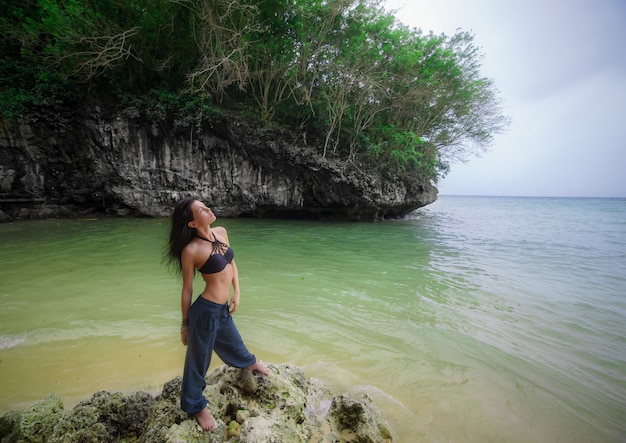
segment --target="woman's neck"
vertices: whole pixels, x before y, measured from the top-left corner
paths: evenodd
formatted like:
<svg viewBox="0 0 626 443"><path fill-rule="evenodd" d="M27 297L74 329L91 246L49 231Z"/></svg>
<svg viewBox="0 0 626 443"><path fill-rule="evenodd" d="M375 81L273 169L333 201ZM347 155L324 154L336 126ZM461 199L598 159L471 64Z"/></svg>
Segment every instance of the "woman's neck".
<svg viewBox="0 0 626 443"><path fill-rule="evenodd" d="M214 241L215 240L215 236L214 235L209 227L206 228L196 229L196 236L210 241Z"/></svg>

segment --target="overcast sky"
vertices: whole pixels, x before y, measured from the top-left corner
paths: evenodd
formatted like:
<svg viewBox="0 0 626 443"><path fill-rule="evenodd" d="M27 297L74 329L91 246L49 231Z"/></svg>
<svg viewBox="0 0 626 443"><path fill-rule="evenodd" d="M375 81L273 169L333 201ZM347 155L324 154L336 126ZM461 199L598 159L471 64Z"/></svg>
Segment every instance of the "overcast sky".
<svg viewBox="0 0 626 443"><path fill-rule="evenodd" d="M494 80L504 104L504 112L512 118L512 124L506 132L496 136L490 151L465 163L453 164L450 174L438 186L441 194L472 195L556 196L581 196L626 197L626 0L387 0L388 7L398 9L397 17L407 25L429 31L451 35L459 28L474 34L474 42L484 52L483 75Z"/></svg>

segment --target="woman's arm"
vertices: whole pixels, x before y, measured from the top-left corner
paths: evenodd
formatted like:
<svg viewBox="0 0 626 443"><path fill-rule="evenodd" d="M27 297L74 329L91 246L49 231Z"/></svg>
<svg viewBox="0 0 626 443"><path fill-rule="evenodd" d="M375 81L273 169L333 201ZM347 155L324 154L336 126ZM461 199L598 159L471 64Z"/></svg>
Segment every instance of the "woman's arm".
<svg viewBox="0 0 626 443"><path fill-rule="evenodd" d="M181 257L183 284L181 294L181 312L182 316L181 331L181 340L184 345L187 345L188 331L188 314L192 299L193 289L194 263L192 255L184 250Z"/></svg>
<svg viewBox="0 0 626 443"><path fill-rule="evenodd" d="M233 274L232 280L233 292L229 304L229 313L233 314L237 311L240 301L240 293L238 277L238 272L236 264L234 258L231 263Z"/></svg>
<svg viewBox="0 0 626 443"><path fill-rule="evenodd" d="M238 276L238 271L236 263L234 259L231 261L232 273L232 277L231 282L233 289L233 293L230 299L229 304L229 311L232 315L237 311L240 301L240 292ZM220 227L220 234L224 239L226 244L230 246L228 235L226 228Z"/></svg>

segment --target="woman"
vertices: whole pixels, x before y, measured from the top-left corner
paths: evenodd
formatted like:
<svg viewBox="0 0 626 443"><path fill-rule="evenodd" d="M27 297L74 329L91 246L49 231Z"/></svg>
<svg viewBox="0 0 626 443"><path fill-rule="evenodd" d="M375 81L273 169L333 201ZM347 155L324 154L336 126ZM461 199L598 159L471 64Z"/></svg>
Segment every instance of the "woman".
<svg viewBox="0 0 626 443"><path fill-rule="evenodd" d="M203 430L212 430L215 426L215 420L207 408L208 401L203 395L203 390L206 385L205 376L214 350L224 363L234 367L242 368L268 375L270 371L248 351L231 317L237 310L240 302L240 292L237 269L233 251L230 247L226 228L210 226L217 219L209 207L193 197L186 197L176 205L172 214L169 246L166 252L167 261L182 277L181 309L182 313L181 338L183 344L187 346L181 393L181 406L184 411L194 416ZM196 269L200 272L205 282L205 289L192 304L193 281ZM232 285L233 291L229 300Z"/></svg>

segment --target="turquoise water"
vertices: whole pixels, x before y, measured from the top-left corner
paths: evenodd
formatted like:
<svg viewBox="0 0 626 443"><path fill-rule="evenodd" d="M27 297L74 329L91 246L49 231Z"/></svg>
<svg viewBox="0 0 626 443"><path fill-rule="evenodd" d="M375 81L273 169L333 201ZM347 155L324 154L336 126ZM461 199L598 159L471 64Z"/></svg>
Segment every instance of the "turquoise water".
<svg viewBox="0 0 626 443"><path fill-rule="evenodd" d="M369 393L380 406L400 442L426 441L475 442L626 442L626 199L444 197L405 220L369 224L239 219L217 220L228 229L240 273L242 304L235 319L250 349L266 362L300 364L308 375L344 392ZM112 391L155 390L180 372L185 349L178 340L180 283L161 266L161 249L167 238L168 220L161 219L27 221L0 225L0 413L38 400L53 391L62 396L67 408L101 389ZM222 363L215 357L212 367Z"/></svg>

